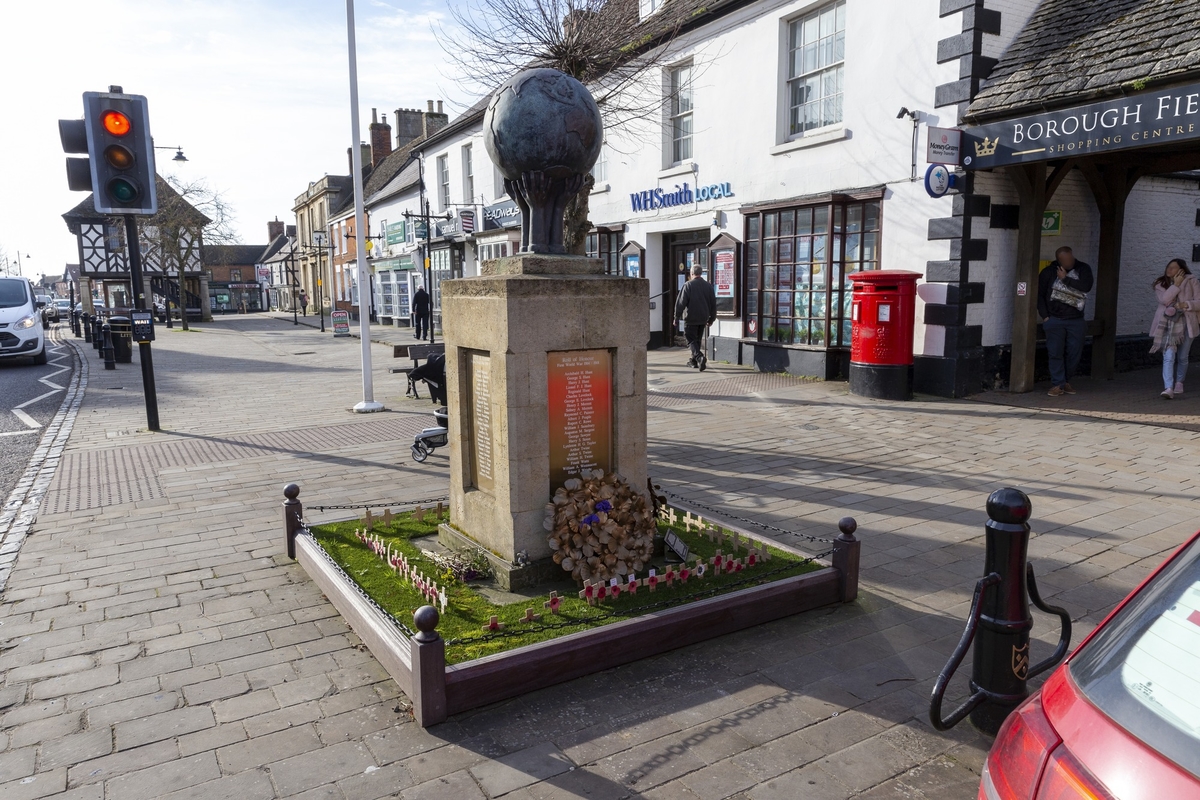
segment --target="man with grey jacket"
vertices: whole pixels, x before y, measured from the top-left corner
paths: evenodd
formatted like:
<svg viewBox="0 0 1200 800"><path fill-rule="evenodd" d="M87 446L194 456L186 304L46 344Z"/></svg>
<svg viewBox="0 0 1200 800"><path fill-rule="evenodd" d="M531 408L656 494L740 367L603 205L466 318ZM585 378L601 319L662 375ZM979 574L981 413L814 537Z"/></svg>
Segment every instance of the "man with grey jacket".
<svg viewBox="0 0 1200 800"><path fill-rule="evenodd" d="M692 267L691 278L680 291L675 308L675 320L684 322L686 339L691 351L691 356L687 365L696 368L703 372L706 368L706 355L702 352L701 343L705 327L710 325L716 320L716 300L714 288L703 278L703 267L698 264Z"/></svg>

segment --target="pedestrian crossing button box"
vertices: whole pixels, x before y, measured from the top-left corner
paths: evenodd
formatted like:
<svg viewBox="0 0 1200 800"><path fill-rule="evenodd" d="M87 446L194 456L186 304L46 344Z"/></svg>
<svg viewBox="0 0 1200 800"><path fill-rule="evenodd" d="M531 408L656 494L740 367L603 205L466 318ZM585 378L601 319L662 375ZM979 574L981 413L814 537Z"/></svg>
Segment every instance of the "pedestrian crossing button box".
<svg viewBox="0 0 1200 800"><path fill-rule="evenodd" d="M155 338L153 315L151 311L134 311L131 313L132 323L132 340L141 343L153 342Z"/></svg>

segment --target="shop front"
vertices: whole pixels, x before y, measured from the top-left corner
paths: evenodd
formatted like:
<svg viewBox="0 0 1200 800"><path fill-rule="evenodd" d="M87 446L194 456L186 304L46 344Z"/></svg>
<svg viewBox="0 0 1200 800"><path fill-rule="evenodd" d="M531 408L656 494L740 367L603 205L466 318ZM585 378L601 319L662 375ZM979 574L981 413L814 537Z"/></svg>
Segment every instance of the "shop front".
<svg viewBox="0 0 1200 800"><path fill-rule="evenodd" d="M410 253L396 258L378 259L372 263L375 279L374 283L376 292L375 305L380 323L400 327L407 327L411 325L411 299L416 290L423 282L420 273L416 268L415 255Z"/></svg>
<svg viewBox="0 0 1200 800"><path fill-rule="evenodd" d="M208 285L210 312L223 314L256 312L262 310L262 298L258 283L213 283Z"/></svg>
<svg viewBox="0 0 1200 800"><path fill-rule="evenodd" d="M478 263L482 265L486 261L516 255L520 245L520 232L522 221L521 210L513 200L505 200L485 207L482 212L482 228L475 233L474 244Z"/></svg>

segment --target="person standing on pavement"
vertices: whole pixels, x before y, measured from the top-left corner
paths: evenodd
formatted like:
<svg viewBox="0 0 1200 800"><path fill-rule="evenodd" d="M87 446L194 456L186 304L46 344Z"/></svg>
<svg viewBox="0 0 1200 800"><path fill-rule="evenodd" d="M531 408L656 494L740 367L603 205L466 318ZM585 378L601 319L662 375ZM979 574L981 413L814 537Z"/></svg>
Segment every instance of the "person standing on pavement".
<svg viewBox="0 0 1200 800"><path fill-rule="evenodd" d="M1056 397L1064 394L1073 395L1077 392L1069 382L1077 370L1082 354L1086 328L1084 313L1087 293L1092 289L1094 279L1091 266L1075 258L1070 247L1060 247L1056 252L1056 259L1039 274L1038 311L1045 331L1052 383L1048 395Z"/></svg>
<svg viewBox="0 0 1200 800"><path fill-rule="evenodd" d="M299 300L301 307L303 316L307 316L308 297L305 291L301 289L299 296Z"/></svg>
<svg viewBox="0 0 1200 800"><path fill-rule="evenodd" d="M714 288L703 278L703 267L697 263L691 270L692 277L683 287L678 296L674 314L676 323L682 319L685 326L685 335L692 354L687 364L702 371L706 369L706 357L701 347L704 329L716 320L716 300Z"/></svg>
<svg viewBox="0 0 1200 800"><path fill-rule="evenodd" d="M426 338L429 330L430 308L430 298L424 287L420 286L412 298L412 309L416 340L422 340Z"/></svg>
<svg viewBox="0 0 1200 800"><path fill-rule="evenodd" d="M1177 258L1169 262L1163 275L1154 282L1153 286L1158 304L1150 329L1154 342L1150 352L1163 352L1163 399L1173 399L1183 394L1191 344L1200 332L1200 282L1191 273L1185 260Z"/></svg>

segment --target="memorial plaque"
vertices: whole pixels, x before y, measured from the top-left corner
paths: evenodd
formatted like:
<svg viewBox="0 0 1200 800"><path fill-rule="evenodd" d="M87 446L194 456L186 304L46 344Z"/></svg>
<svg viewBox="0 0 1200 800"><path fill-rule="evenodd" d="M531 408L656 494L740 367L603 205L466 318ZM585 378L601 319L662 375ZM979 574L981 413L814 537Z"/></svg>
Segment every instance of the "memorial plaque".
<svg viewBox="0 0 1200 800"><path fill-rule="evenodd" d="M586 471L599 469L609 473L612 469L613 390L612 381L612 356L609 350L548 352L548 394L550 458L550 494L570 479L578 477Z"/></svg>
<svg viewBox="0 0 1200 800"><path fill-rule="evenodd" d="M467 353L467 380L469 396L466 406L470 411L471 458L470 463L471 484L477 488L491 493L494 485L494 473L491 407L491 371L490 356L485 353L473 351Z"/></svg>

